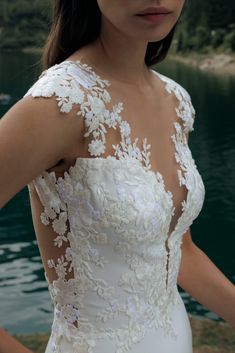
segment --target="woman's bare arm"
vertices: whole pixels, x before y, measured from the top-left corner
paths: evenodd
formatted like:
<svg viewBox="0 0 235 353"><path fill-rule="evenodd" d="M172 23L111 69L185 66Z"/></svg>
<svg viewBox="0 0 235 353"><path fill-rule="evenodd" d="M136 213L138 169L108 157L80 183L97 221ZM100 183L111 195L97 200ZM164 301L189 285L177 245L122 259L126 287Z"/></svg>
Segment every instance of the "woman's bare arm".
<svg viewBox="0 0 235 353"><path fill-rule="evenodd" d="M235 327L235 287L228 279L215 265L201 249L193 243L190 230L183 236L182 252L182 256L178 280L178 284L187 292L200 303L210 310L215 313L229 323L233 327Z"/></svg>
<svg viewBox="0 0 235 353"><path fill-rule="evenodd" d="M8 333L2 328L0 328L0 353L33 353L33 352L24 346L17 340Z"/></svg>
<svg viewBox="0 0 235 353"><path fill-rule="evenodd" d="M43 171L55 165L60 159L64 157L71 147L79 137L80 122L73 109L68 113L63 113L59 111L57 102L55 96L48 98L35 98L28 96L17 102L0 120L0 209L19 191Z"/></svg>

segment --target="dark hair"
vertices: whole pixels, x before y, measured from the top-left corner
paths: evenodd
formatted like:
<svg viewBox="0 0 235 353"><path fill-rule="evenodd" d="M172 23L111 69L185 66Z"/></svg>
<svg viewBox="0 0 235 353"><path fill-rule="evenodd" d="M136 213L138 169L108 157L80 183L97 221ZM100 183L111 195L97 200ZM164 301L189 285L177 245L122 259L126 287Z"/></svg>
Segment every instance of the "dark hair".
<svg viewBox="0 0 235 353"><path fill-rule="evenodd" d="M44 46L41 61L43 69L46 69L65 60L73 53L83 46L96 40L100 34L101 24L101 13L96 0L54 0L53 9L53 15L51 29ZM165 58L171 45L177 23L176 23L166 37L157 42L149 42L147 48L145 60L147 66L151 66L160 62Z"/></svg>

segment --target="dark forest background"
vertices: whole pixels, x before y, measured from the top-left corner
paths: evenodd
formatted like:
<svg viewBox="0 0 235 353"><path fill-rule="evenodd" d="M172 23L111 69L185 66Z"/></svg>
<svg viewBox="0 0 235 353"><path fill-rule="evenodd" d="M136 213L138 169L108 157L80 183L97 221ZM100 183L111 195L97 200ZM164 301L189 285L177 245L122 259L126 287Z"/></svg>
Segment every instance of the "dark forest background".
<svg viewBox="0 0 235 353"><path fill-rule="evenodd" d="M173 47L175 51L179 52L194 51L205 53L213 51L220 52L230 52L235 51L235 0L186 0L185 6L176 33ZM23 48L42 47L50 28L52 0L0 0L0 50L18 50Z"/></svg>

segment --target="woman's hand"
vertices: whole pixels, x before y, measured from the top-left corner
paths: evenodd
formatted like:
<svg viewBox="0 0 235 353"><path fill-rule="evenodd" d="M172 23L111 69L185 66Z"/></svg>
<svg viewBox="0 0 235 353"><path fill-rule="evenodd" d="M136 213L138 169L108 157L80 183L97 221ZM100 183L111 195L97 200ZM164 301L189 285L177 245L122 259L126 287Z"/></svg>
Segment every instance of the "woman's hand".
<svg viewBox="0 0 235 353"><path fill-rule="evenodd" d="M9 334L2 328L0 328L0 353L33 353L32 351L28 349L24 346L18 341Z"/></svg>
<svg viewBox="0 0 235 353"><path fill-rule="evenodd" d="M235 327L235 286L228 279L214 264L201 249L194 244L192 240L190 230L183 236L181 263L178 278L178 285L191 295L194 298L208 309L215 313L229 323L233 327Z"/></svg>

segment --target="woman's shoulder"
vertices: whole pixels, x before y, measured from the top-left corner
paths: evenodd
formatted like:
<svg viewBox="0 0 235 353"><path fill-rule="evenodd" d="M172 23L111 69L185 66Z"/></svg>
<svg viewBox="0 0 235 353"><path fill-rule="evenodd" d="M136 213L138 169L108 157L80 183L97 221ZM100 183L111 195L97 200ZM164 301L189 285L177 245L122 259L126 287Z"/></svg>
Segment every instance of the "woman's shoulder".
<svg viewBox="0 0 235 353"><path fill-rule="evenodd" d="M170 93L174 93L179 102L179 106L176 108L178 116L180 116L184 122L184 126L186 131L193 131L194 120L195 118L196 112L194 106L193 107L191 96L188 90L181 84L172 78L164 74L157 72L156 73L165 84L165 86L166 90Z"/></svg>
<svg viewBox="0 0 235 353"><path fill-rule="evenodd" d="M188 90L181 84L172 78L162 73L157 72L157 73L160 77L166 84L166 88L169 92L176 91L180 94L187 99L191 100L191 96Z"/></svg>
<svg viewBox="0 0 235 353"><path fill-rule="evenodd" d="M61 112L68 113L70 112L74 104L79 104L79 105L83 104L85 91L89 85L88 79L84 73L79 70L77 66L73 62L69 61L63 61L62 63L56 64L52 66L47 69L43 70L35 82L31 86L28 90L23 97L31 96L34 97L43 97L48 98L56 95L56 99Z"/></svg>

